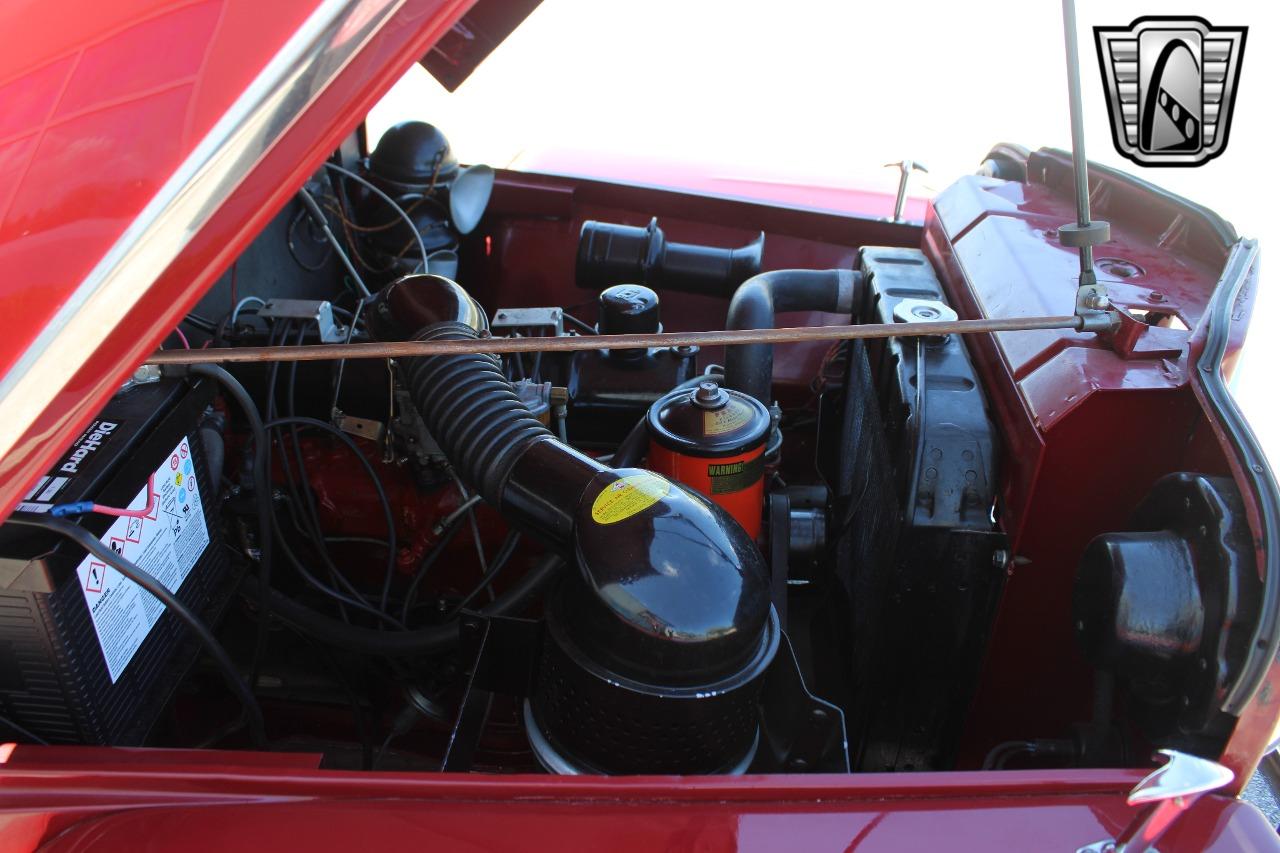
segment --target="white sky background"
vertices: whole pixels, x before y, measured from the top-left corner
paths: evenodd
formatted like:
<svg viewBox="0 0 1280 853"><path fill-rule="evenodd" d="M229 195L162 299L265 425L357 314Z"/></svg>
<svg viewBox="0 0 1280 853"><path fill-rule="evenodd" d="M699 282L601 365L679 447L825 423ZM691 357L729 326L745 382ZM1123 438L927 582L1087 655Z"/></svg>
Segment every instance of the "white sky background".
<svg viewBox="0 0 1280 853"><path fill-rule="evenodd" d="M371 140L394 121L420 117L443 128L461 160L518 168L537 159L539 151L578 149L702 164L714 175L788 174L834 186L895 188L896 172L880 165L905 158L921 160L931 170L914 190L930 196L973 169L994 142L1070 148L1061 8L1055 0L902 3L853 0L644 0L544 0L541 7L452 96L416 67L370 115ZM1280 305L1280 253L1277 92L1280 87L1280 3L1239 0L1077 0L1088 158L1129 171L1218 211L1243 235L1262 240L1263 274L1253 322L1233 388L1275 466L1280 464L1280 387L1273 374L1280 365L1280 336L1271 330ZM1113 149L1092 37L1093 25L1128 25L1136 16L1196 14L1218 25L1247 25L1249 30L1228 150L1216 160L1195 169L1143 169L1121 158Z"/></svg>

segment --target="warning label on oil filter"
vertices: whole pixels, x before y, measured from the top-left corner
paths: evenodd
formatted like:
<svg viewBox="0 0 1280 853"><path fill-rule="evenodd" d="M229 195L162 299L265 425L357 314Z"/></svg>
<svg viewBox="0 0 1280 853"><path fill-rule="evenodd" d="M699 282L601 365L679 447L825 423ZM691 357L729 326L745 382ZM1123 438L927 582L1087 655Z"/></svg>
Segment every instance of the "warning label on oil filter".
<svg viewBox="0 0 1280 853"><path fill-rule="evenodd" d="M703 429L706 436L717 436L737 430L746 425L752 420L753 410L750 405L731 399L726 405L718 409L703 412L704 422Z"/></svg>
<svg viewBox="0 0 1280 853"><path fill-rule="evenodd" d="M598 494L593 503L591 513L593 520L602 526L627 519L652 506L669 493L671 486L669 482L656 474L646 472L625 476L615 481Z"/></svg>
<svg viewBox="0 0 1280 853"><path fill-rule="evenodd" d="M711 494L724 494L737 492L752 486L762 478L764 470L764 460L762 451L752 459L708 464L707 470L708 478L711 483Z"/></svg>
<svg viewBox="0 0 1280 853"><path fill-rule="evenodd" d="M189 439L184 437L153 475L158 501L143 517L118 517L100 541L156 578L173 593L178 590L210 542L191 455ZM165 609L154 596L90 553L78 567L79 579L112 683L116 682ZM133 511L148 508L148 488L144 486L127 508Z"/></svg>

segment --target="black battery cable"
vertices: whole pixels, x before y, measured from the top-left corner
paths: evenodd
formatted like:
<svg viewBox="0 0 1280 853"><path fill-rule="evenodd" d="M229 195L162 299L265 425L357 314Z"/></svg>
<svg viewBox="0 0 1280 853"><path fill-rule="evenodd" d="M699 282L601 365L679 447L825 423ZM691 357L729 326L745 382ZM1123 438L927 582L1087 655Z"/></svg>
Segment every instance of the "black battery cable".
<svg viewBox="0 0 1280 853"><path fill-rule="evenodd" d="M240 674L234 662L206 624L154 576L105 545L89 531L71 522L38 514L18 512L10 516L8 523L46 530L68 539L117 570L120 574L137 584L156 598L171 612L185 623L202 644L243 706L252 743L256 748L266 749L264 720L261 709L248 683Z"/></svg>

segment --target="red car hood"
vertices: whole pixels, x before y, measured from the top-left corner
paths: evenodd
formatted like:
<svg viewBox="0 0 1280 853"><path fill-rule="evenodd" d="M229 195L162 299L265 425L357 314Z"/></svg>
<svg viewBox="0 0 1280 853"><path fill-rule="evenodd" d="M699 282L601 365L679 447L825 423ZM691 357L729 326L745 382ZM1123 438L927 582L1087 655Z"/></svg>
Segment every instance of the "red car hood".
<svg viewBox="0 0 1280 853"><path fill-rule="evenodd" d="M0 352L0 515L10 512L29 485L257 232L413 61L418 59L454 87L536 6L536 0L475 4L475 0L145 0L53 0L0 4L0 31L9 34L0 61L0 212L0 313L7 321ZM465 26L452 28L470 10Z"/></svg>

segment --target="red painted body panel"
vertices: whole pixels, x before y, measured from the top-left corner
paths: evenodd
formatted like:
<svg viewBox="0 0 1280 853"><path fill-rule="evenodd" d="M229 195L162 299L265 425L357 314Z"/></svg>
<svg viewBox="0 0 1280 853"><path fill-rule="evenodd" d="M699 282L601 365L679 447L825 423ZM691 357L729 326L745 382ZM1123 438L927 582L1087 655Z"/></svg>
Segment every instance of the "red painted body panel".
<svg viewBox="0 0 1280 853"><path fill-rule="evenodd" d="M132 752L138 761L122 769L109 750L89 750L74 772L61 762L57 749L21 747L9 759L0 814L5 849L28 849L42 841L49 850L135 850L143 840L150 849L335 851L357 849L526 849L647 851L657 849L738 850L925 850L1069 850L1116 834L1133 815L1123 796L1141 775L1127 770L830 776L671 779L666 777L585 779L539 776L492 777L331 772L305 767L306 756L275 756L275 762L223 753L219 756L186 752ZM1165 853L1280 849L1273 830L1251 806L1227 798L1208 797L1160 844ZM120 809L123 801L147 808Z"/></svg>
<svg viewBox="0 0 1280 853"><path fill-rule="evenodd" d="M1089 670L1072 636L1071 593L1079 553L1100 530L1121 529L1141 498L1162 475L1187 468L1232 476L1232 457L1198 396L1198 376L1191 367L1204 331L1199 325L1227 256L1227 246L1204 216L1098 171L1090 176L1099 216L1112 221L1112 240L1097 251L1100 276L1121 308L1175 313L1188 328L1147 328L1133 353L1125 353L1094 335L1054 331L975 336L968 340L1005 439L1000 517L1022 564L1010 572L967 733L967 763L975 766L989 748L1011 736L1040 737L1087 717ZM1004 317L1071 312L1078 264L1075 252L1056 243L1056 225L1071 220L1070 160L1040 152L1031 158L1030 183L1020 184L975 177L963 179L940 196L926 223L924 242L962 316ZM1225 759L1243 785L1276 725L1279 711L1273 690L1263 689L1236 730ZM1242 344L1255 290L1242 291L1232 332L1232 357ZM1127 277L1107 273L1106 259L1128 262ZM1035 665L1030 656L1052 650L1054 666ZM1033 719L1039 730L1025 730Z"/></svg>
<svg viewBox="0 0 1280 853"><path fill-rule="evenodd" d="M833 212L888 219L893 215L898 175L897 170L885 169L883 182L874 187L851 183L834 177L801 176L792 171L751 170L748 175L730 166L623 156L599 151L556 150L529 155L522 154L515 165L522 170L597 180L614 181ZM908 195L903 214L905 220L918 223L924 220L929 204L927 199Z"/></svg>

